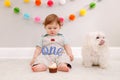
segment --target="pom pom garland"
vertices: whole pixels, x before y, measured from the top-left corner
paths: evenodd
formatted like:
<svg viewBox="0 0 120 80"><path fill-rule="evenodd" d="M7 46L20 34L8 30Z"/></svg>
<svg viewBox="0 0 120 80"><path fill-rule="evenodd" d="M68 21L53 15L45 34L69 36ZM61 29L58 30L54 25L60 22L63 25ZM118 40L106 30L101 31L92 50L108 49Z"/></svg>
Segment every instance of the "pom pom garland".
<svg viewBox="0 0 120 80"><path fill-rule="evenodd" d="M4 2L4 6L9 7L11 6L11 4L10 0L5 0Z"/></svg>
<svg viewBox="0 0 120 80"><path fill-rule="evenodd" d="M86 14L86 9L81 9L80 12L80 16L85 16Z"/></svg>
<svg viewBox="0 0 120 80"><path fill-rule="evenodd" d="M72 21L74 21L76 17L75 16L74 14L70 14L69 16L69 20Z"/></svg>
<svg viewBox="0 0 120 80"><path fill-rule="evenodd" d="M29 3L31 1L29 0L24 0L25 3Z"/></svg>
<svg viewBox="0 0 120 80"><path fill-rule="evenodd" d="M79 14L80 16L85 16L87 12L87 10L92 9L96 7L96 3L95 2L92 2L88 5L89 6L89 9L86 10L86 9L82 9L79 11ZM34 18L30 17L30 15L28 13L25 13L24 15L23 13L21 12L23 14L24 19L29 20L29 19L34 19L35 22L39 23L39 22L41 22L41 20L40 17L36 16L36 17L34 17ZM75 14L71 14L68 16L69 17L64 19L63 17L59 17L61 24L63 24L64 21L67 21L65 19L69 19L70 21L74 21L78 16L76 17L76 15ZM4 6L9 7L11 6L11 3L10 0L4 0ZM54 4L53 0L49 0L47 1L47 4L49 7L52 7ZM16 7L13 8L14 13L17 14L20 13L20 8ZM35 4L36 6L40 6L41 5L41 0L35 0ZM59 0L59 4L61 4L62 5L66 3L66 0ZM24 0L25 3L30 2L30 0ZM71 0L72 1L72 0ZM98 0L99 1L99 0ZM101 1L101 0L100 1Z"/></svg>
<svg viewBox="0 0 120 80"><path fill-rule="evenodd" d="M28 19L26 20L30 19L30 15L27 13L24 14L24 19Z"/></svg>
<svg viewBox="0 0 120 80"><path fill-rule="evenodd" d="M89 5L90 9L92 9L96 7L96 3L95 2L91 2Z"/></svg>
<svg viewBox="0 0 120 80"><path fill-rule="evenodd" d="M54 3L52 0L48 0L47 5L50 7L52 7Z"/></svg>
<svg viewBox="0 0 120 80"><path fill-rule="evenodd" d="M40 6L41 4L41 0L35 0L35 4L36 6Z"/></svg>
<svg viewBox="0 0 120 80"><path fill-rule="evenodd" d="M66 0L61 0L59 1L60 5L64 5L66 2Z"/></svg>
<svg viewBox="0 0 120 80"><path fill-rule="evenodd" d="M9 7L11 6L11 4L10 0L4 0L4 6ZM54 3L54 1L52 0L48 0L47 2L47 6L52 7ZM42 0L35 0L35 4L36 6L40 6L42 4L41 1ZM66 0L59 0L58 2L62 5L66 3ZM29 0L23 0L24 3L29 3L31 1ZM69 0L72 1L74 0Z"/></svg>
<svg viewBox="0 0 120 80"><path fill-rule="evenodd" d="M21 10L17 7L14 8L14 13L18 14L20 11Z"/></svg>
<svg viewBox="0 0 120 80"><path fill-rule="evenodd" d="M63 23L64 22L64 18L62 17L58 18L61 20L59 21Z"/></svg>
<svg viewBox="0 0 120 80"><path fill-rule="evenodd" d="M36 16L34 19L35 22L40 22L40 17Z"/></svg>
<svg viewBox="0 0 120 80"><path fill-rule="evenodd" d="M97 0L99 2L103 0Z"/></svg>

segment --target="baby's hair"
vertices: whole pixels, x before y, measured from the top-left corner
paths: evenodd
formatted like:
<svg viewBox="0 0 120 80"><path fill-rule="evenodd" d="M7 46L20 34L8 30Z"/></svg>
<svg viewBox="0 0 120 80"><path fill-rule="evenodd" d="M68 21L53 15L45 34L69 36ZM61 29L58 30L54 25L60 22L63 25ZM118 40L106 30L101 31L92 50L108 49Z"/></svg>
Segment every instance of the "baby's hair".
<svg viewBox="0 0 120 80"><path fill-rule="evenodd" d="M62 25L59 18L56 14L51 14L46 17L44 22L43 23L45 27L49 24L54 23L52 22L57 22L55 23L59 24L60 28Z"/></svg>

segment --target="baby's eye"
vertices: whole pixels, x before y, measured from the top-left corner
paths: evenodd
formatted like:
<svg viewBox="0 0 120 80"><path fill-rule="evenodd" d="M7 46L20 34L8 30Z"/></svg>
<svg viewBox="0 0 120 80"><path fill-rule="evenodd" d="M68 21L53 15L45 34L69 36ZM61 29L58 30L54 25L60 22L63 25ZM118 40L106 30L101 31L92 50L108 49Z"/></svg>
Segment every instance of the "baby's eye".
<svg viewBox="0 0 120 80"><path fill-rule="evenodd" d="M58 28L53 28L56 29Z"/></svg>
<svg viewBox="0 0 120 80"><path fill-rule="evenodd" d="M50 29L52 28L47 28Z"/></svg>
<svg viewBox="0 0 120 80"><path fill-rule="evenodd" d="M97 36L96 39L99 39L101 37Z"/></svg>

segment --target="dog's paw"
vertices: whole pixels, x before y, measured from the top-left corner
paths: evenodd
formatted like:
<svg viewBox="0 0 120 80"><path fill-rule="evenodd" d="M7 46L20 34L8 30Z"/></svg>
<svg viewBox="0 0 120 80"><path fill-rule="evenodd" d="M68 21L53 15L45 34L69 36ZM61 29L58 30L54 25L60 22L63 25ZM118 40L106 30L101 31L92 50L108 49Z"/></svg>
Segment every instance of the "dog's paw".
<svg viewBox="0 0 120 80"><path fill-rule="evenodd" d="M90 68L88 67L92 67L92 63L90 63L84 62L83 64L84 66Z"/></svg>
<svg viewBox="0 0 120 80"><path fill-rule="evenodd" d="M100 64L100 68L102 69L106 69L107 68L107 64Z"/></svg>

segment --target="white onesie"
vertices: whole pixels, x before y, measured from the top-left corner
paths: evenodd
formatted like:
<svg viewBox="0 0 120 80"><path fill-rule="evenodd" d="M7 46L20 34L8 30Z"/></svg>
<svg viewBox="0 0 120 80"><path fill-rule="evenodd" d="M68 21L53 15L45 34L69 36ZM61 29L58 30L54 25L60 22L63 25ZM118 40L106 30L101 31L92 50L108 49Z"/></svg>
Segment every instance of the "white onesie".
<svg viewBox="0 0 120 80"><path fill-rule="evenodd" d="M41 37L39 44L37 46L41 47L42 48L41 53L42 51L42 55L39 56L36 62L37 63L42 63L48 66L52 63L54 62L58 64L61 63L70 63L70 60L64 49L64 45L67 44L68 44L63 35L59 33L58 34L54 36L49 36L51 35L46 34L42 36Z"/></svg>

